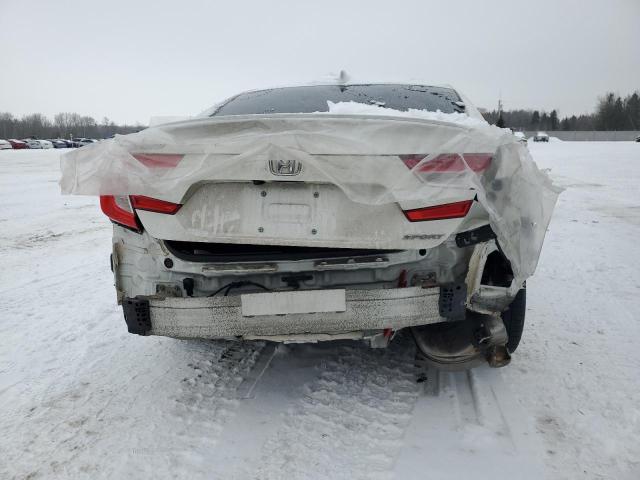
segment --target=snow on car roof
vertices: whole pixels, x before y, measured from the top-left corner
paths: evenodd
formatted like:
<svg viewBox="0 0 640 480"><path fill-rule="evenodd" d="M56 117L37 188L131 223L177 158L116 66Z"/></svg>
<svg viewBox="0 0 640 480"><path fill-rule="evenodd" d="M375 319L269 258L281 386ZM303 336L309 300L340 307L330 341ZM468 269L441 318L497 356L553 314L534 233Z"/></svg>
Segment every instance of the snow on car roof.
<svg viewBox="0 0 640 480"><path fill-rule="evenodd" d="M431 111L415 109L409 109L405 111L396 110L376 105L370 105L351 101L334 103L330 101L327 102L329 109L327 112L313 112L318 114L359 115L391 116L395 117L414 118L426 120L447 122L472 127L488 124L483 120L481 120L471 117L464 113L452 112L454 113L444 113L440 111L435 112Z"/></svg>
<svg viewBox="0 0 640 480"><path fill-rule="evenodd" d="M257 88L238 92L216 103L212 106L196 115L196 117L210 116L213 113L221 106L237 96L244 94L269 90L300 87L323 86L329 86L333 85L340 86L373 85L417 85L435 88L445 88L453 90L461 97L464 103L468 102L465 96L456 89L450 84L442 84L434 83L424 79L413 78L395 79L388 78L375 80L356 78L342 69L339 73L329 73L311 81L262 86ZM471 110L475 110L474 106Z"/></svg>
<svg viewBox="0 0 640 480"><path fill-rule="evenodd" d="M254 93L265 92L276 90L310 87L327 87L334 86L338 87L342 86L347 87L363 86L386 85L394 85L419 86L429 88L438 88L449 89L455 91L453 87L449 85L434 85L429 82L411 82L407 81L389 82L367 81L343 81L315 81L296 84L288 84L251 89L239 92L231 96L224 99L197 115L199 117L211 116L222 106L241 96Z"/></svg>
<svg viewBox="0 0 640 480"><path fill-rule="evenodd" d="M441 112L438 106L433 106L429 109L401 108L391 108L387 105L369 102L373 105L350 100L346 98L344 102L337 98L327 99L327 106L332 105L326 111L318 106L316 111L311 110L305 113L328 113L342 115L370 115L400 117L437 121L445 121L451 123L461 124L469 127L473 126L486 125L486 121L474 105L460 92L456 90L450 85L434 85L427 82L409 81L405 80L395 82L331 81L311 82L301 85L288 85L269 88L263 88L245 91L226 99L201 113L195 117L208 117L218 113L223 108L237 98L249 94L269 91L303 87L342 86L376 86L380 85L399 86L418 86L436 91L435 95L444 95L437 90L450 90L455 97L451 102L455 107L449 112ZM169 118L169 122L160 120L151 122L153 126L159 124L172 122Z"/></svg>

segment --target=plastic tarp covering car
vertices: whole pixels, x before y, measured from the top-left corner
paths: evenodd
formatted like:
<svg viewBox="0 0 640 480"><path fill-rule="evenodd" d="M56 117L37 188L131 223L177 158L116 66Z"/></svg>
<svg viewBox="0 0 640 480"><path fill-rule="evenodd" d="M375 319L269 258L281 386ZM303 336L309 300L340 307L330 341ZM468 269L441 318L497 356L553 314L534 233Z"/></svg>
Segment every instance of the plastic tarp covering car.
<svg viewBox="0 0 640 480"><path fill-rule="evenodd" d="M295 180L337 185L351 201L371 205L397 203L404 205L435 205L445 199L474 192L477 200L487 211L501 248L511 263L516 279L520 284L534 272L547 228L560 189L554 186L546 174L538 169L528 152L508 130L498 128L464 114L417 111L402 112L366 105L337 104L325 113L234 116L199 118L152 127L135 134L120 136L67 153L61 159L61 189L64 194L95 195L143 195L180 203L194 185L211 182L263 181L286 180L286 177L274 177L269 168L270 160L295 160L304 167ZM490 165L480 170L475 160L478 153L491 153ZM157 155L155 162L145 162L142 153Z"/></svg>

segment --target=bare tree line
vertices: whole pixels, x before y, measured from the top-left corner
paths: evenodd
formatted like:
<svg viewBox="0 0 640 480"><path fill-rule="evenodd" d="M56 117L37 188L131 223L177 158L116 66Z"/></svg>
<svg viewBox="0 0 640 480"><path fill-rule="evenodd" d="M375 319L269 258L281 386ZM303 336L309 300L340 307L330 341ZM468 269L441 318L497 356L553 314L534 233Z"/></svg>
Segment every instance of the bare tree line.
<svg viewBox="0 0 640 480"><path fill-rule="evenodd" d="M559 118L558 111L554 109L549 113L537 110L522 109L498 112L497 110L483 113L484 117L489 123L498 124L502 113L502 124L513 129L530 131L537 130L594 131L613 131L640 130L640 92L638 91L624 97L610 92L599 98L595 113L575 115Z"/></svg>
<svg viewBox="0 0 640 480"><path fill-rule="evenodd" d="M7 112L0 112L0 138L5 139L13 138L20 139L32 137L41 139L56 138L84 137L89 138L107 138L115 134L125 134L139 131L146 127L142 125L119 125L105 117L99 123L92 116L83 116L77 113L64 112L56 114L52 119L40 113L29 114L18 118Z"/></svg>
<svg viewBox="0 0 640 480"><path fill-rule="evenodd" d="M549 113L537 110L521 109L500 112L496 110L482 113L488 122L520 130L544 130L587 131L600 130L609 131L640 130L640 93L637 91L623 98L611 92L600 98L595 112L590 114L574 115L560 119L557 110L553 110ZM51 119L39 113L31 114L18 118L7 112L0 112L0 138L68 138L72 137L107 138L115 134L125 134L139 131L146 127L142 125L119 125L105 117L98 123L93 117L67 112L58 113Z"/></svg>

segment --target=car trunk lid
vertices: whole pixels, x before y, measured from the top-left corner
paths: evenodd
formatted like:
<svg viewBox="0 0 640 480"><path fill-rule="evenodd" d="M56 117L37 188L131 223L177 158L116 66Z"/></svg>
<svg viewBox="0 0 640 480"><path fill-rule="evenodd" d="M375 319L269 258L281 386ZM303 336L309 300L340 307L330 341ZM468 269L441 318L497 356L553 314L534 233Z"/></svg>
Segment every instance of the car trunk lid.
<svg viewBox="0 0 640 480"><path fill-rule="evenodd" d="M137 215L145 229L156 238L175 241L346 248L400 249L433 247L445 240L460 224L471 207L475 193L468 180L489 168L495 142L467 127L440 121L361 115L294 114L193 120L164 126L141 142L123 144L131 160L120 173L115 171L109 189L140 194L181 206L177 212L160 212L137 208Z"/></svg>

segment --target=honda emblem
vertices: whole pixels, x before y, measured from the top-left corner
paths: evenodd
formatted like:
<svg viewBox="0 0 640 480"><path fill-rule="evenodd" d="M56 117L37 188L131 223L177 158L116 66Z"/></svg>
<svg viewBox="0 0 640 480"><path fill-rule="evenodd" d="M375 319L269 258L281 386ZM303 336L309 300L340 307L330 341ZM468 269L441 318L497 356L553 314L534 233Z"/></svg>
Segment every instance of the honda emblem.
<svg viewBox="0 0 640 480"><path fill-rule="evenodd" d="M291 176L298 175L302 170L302 163L296 160L269 160L269 169L273 175L282 176Z"/></svg>

